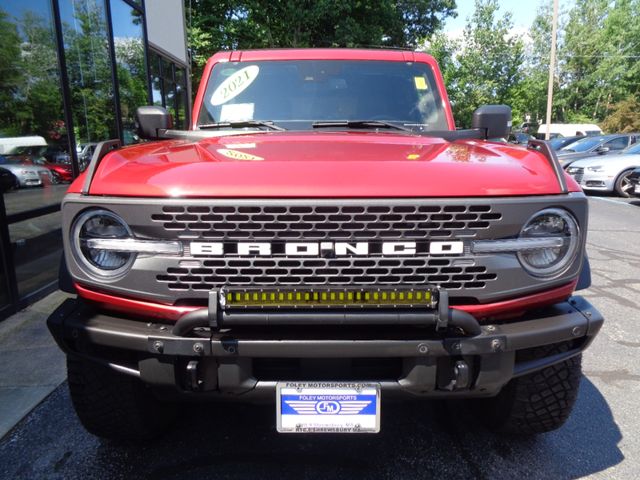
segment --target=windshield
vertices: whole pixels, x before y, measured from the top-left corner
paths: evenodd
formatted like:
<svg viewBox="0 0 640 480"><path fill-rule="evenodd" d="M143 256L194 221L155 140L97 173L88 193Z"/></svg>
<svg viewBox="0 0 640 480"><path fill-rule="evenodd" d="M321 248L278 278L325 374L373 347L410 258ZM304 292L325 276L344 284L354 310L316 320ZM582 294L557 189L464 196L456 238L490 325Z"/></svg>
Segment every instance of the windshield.
<svg viewBox="0 0 640 480"><path fill-rule="evenodd" d="M46 150L46 146L20 146L13 149L12 148L11 155L24 155L37 156L42 154Z"/></svg>
<svg viewBox="0 0 640 480"><path fill-rule="evenodd" d="M6 156L4 156L0 155L0 165L4 164L5 165L19 165L23 163L23 160L18 158L13 158Z"/></svg>
<svg viewBox="0 0 640 480"><path fill-rule="evenodd" d="M584 138L586 139L579 140L564 147L560 150L566 151L583 152L587 151L601 143L602 139L592 138Z"/></svg>
<svg viewBox="0 0 640 480"><path fill-rule="evenodd" d="M425 63L381 61L308 60L291 61L228 62L216 64L209 79L198 122L200 126L215 123L227 123L252 121L269 122L288 129L311 129L313 122L367 120L383 121L421 130L448 130L445 112L431 67Z"/></svg>
<svg viewBox="0 0 640 480"><path fill-rule="evenodd" d="M567 143L566 139L564 138L559 137L549 140L550 145L555 151Z"/></svg>

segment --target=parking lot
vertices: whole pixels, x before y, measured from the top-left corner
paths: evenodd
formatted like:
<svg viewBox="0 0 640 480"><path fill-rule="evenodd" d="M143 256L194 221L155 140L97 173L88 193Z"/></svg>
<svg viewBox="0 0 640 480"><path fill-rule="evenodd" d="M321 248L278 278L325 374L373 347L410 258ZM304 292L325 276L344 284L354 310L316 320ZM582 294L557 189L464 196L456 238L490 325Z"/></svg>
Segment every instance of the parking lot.
<svg viewBox="0 0 640 480"><path fill-rule="evenodd" d="M588 245L594 284L584 295L604 314L607 323L583 359L584 378L574 413L563 429L531 439L497 437L483 428L462 403L417 402L410 404L383 404L381 433L377 435L347 436L288 436L275 434L275 409L271 406L251 406L230 404L186 405L174 429L154 443L123 446L98 440L83 430L73 412L64 383L0 442L0 478L150 478L299 479L316 478L401 479L424 478L519 478L601 478L636 479L640 470L640 419L637 404L640 394L640 316L636 307L640 291L640 202L607 196L592 196Z"/></svg>

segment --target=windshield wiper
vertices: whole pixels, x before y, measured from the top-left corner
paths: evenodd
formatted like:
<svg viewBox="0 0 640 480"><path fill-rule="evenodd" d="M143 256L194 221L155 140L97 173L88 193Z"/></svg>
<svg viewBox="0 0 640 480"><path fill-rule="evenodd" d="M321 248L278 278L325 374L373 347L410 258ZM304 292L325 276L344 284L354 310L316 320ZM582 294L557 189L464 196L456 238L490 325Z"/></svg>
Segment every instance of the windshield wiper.
<svg viewBox="0 0 640 480"><path fill-rule="evenodd" d="M359 128L363 129L374 128L385 128L398 130L415 133L412 129L391 122L376 120L346 120L342 121L338 120L339 121L319 121L312 123L312 128L329 128L342 127L358 129Z"/></svg>
<svg viewBox="0 0 640 480"><path fill-rule="evenodd" d="M273 121L245 120L247 121L222 122L200 125L197 127L200 129L230 128L262 127L277 131L285 131L286 129L279 126L275 125Z"/></svg>

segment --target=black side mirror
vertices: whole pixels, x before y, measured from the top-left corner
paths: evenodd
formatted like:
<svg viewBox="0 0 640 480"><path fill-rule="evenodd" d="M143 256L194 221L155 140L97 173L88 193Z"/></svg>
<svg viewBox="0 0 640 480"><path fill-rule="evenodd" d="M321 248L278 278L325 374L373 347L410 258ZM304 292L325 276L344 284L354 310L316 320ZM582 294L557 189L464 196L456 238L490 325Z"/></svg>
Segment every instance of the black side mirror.
<svg viewBox="0 0 640 480"><path fill-rule="evenodd" d="M150 140L159 139L160 135L159 130L165 130L173 127L173 122L171 114L169 114L165 108L157 106L141 106L136 109L135 120L137 133L140 138Z"/></svg>
<svg viewBox="0 0 640 480"><path fill-rule="evenodd" d="M512 124L512 117L511 108L506 105L484 105L475 110L472 117L472 128L481 129L485 131L485 135L487 139L507 138L510 132Z"/></svg>

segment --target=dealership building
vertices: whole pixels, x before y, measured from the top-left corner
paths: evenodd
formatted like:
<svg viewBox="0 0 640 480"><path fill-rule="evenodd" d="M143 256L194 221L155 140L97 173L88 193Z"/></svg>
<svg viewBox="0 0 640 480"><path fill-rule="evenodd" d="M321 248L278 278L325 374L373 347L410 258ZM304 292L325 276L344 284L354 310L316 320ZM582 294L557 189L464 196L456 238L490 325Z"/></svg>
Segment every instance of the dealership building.
<svg viewBox="0 0 640 480"><path fill-rule="evenodd" d="M0 173L13 180L38 166L37 185L26 187L18 183L3 185L0 203L0 320L56 288L58 268L62 252L60 203L70 179L83 171L97 142L119 138L125 145L139 141L134 128L134 113L138 106L151 104L163 106L173 114L175 128L187 128L190 116L191 88L184 5L182 0L10 0L0 3ZM62 177L54 171L53 165L66 167L70 175Z"/></svg>

